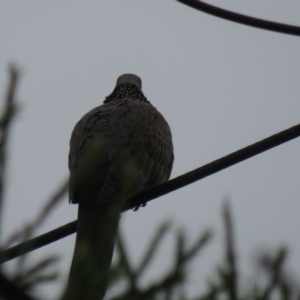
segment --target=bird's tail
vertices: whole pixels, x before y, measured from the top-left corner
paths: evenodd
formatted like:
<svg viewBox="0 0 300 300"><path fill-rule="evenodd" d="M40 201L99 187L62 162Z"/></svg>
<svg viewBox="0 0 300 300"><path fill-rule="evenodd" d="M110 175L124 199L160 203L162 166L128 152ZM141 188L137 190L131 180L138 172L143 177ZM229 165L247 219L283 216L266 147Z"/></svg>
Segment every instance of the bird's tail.
<svg viewBox="0 0 300 300"><path fill-rule="evenodd" d="M96 205L92 207L85 207L79 203L77 230L77 234L73 258L69 278L69 282L66 293L67 297L64 299L77 300L87 299L91 300L96 299L98 300L103 298L105 293L113 252L115 242L117 234L120 215L122 205L121 201L113 201L104 205Z"/></svg>

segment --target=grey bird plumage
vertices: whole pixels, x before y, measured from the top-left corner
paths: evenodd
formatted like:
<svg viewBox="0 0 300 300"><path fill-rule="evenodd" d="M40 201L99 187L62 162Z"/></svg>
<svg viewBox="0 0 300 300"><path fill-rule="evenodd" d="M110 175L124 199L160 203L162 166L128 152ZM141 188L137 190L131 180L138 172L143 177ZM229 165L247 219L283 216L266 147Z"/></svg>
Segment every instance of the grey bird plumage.
<svg viewBox="0 0 300 300"><path fill-rule="evenodd" d="M107 246L109 248L105 256L110 264L115 236L117 231L119 215L125 202L131 197L138 193L168 180L171 173L174 158L171 131L165 119L147 99L142 92L142 83L140 78L133 74L124 74L118 78L115 89L105 100L103 105L98 106L83 116L74 129L70 141L69 164L71 182L69 192L69 199L71 203L79 204L78 219L78 230L72 266L70 274L70 282L75 272L77 246L85 244L91 257L95 256L95 265L102 265L96 256ZM112 232L108 236L104 232L103 226L108 228L110 223ZM95 150L90 156L90 161L86 158L93 146ZM89 167L81 167L85 162Z"/></svg>

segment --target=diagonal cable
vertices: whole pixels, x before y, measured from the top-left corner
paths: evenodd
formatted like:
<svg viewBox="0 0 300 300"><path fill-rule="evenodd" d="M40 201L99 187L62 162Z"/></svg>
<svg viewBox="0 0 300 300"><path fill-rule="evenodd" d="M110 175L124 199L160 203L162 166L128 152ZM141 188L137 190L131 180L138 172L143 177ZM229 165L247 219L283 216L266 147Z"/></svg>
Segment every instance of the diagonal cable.
<svg viewBox="0 0 300 300"><path fill-rule="evenodd" d="M293 35L300 36L300 27L281 23L274 22L252 17L223 9L197 0L177 0L177 1L189 6L193 8L201 11L215 16L221 18L238 23L258 28L276 32Z"/></svg>
<svg viewBox="0 0 300 300"><path fill-rule="evenodd" d="M300 136L300 124L292 127L253 144L214 161L160 185L145 191L135 196L131 199L130 204L123 211L141 206L145 203L197 181L209 176L236 164L280 145ZM44 246L67 236L76 232L77 228L77 222L74 221L65 225L40 236L27 241L1 252L0 263L6 262L19 256Z"/></svg>

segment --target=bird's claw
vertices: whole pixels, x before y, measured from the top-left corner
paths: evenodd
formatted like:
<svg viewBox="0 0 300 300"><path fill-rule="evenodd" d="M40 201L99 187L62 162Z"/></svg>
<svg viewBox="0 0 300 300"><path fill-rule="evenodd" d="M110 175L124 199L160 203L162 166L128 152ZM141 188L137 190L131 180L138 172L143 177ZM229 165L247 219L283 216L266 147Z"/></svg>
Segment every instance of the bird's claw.
<svg viewBox="0 0 300 300"><path fill-rule="evenodd" d="M145 207L147 204L147 202L145 202L132 208L134 212L135 211L138 211L140 207Z"/></svg>

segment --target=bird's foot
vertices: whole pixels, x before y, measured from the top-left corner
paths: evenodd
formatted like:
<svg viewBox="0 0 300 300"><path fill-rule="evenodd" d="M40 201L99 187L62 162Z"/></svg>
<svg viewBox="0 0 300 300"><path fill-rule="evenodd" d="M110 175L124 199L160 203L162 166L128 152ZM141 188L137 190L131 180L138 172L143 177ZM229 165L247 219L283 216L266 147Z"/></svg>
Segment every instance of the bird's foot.
<svg viewBox="0 0 300 300"><path fill-rule="evenodd" d="M145 202L132 208L134 212L135 211L138 211L140 207L145 207L147 204L147 202Z"/></svg>

